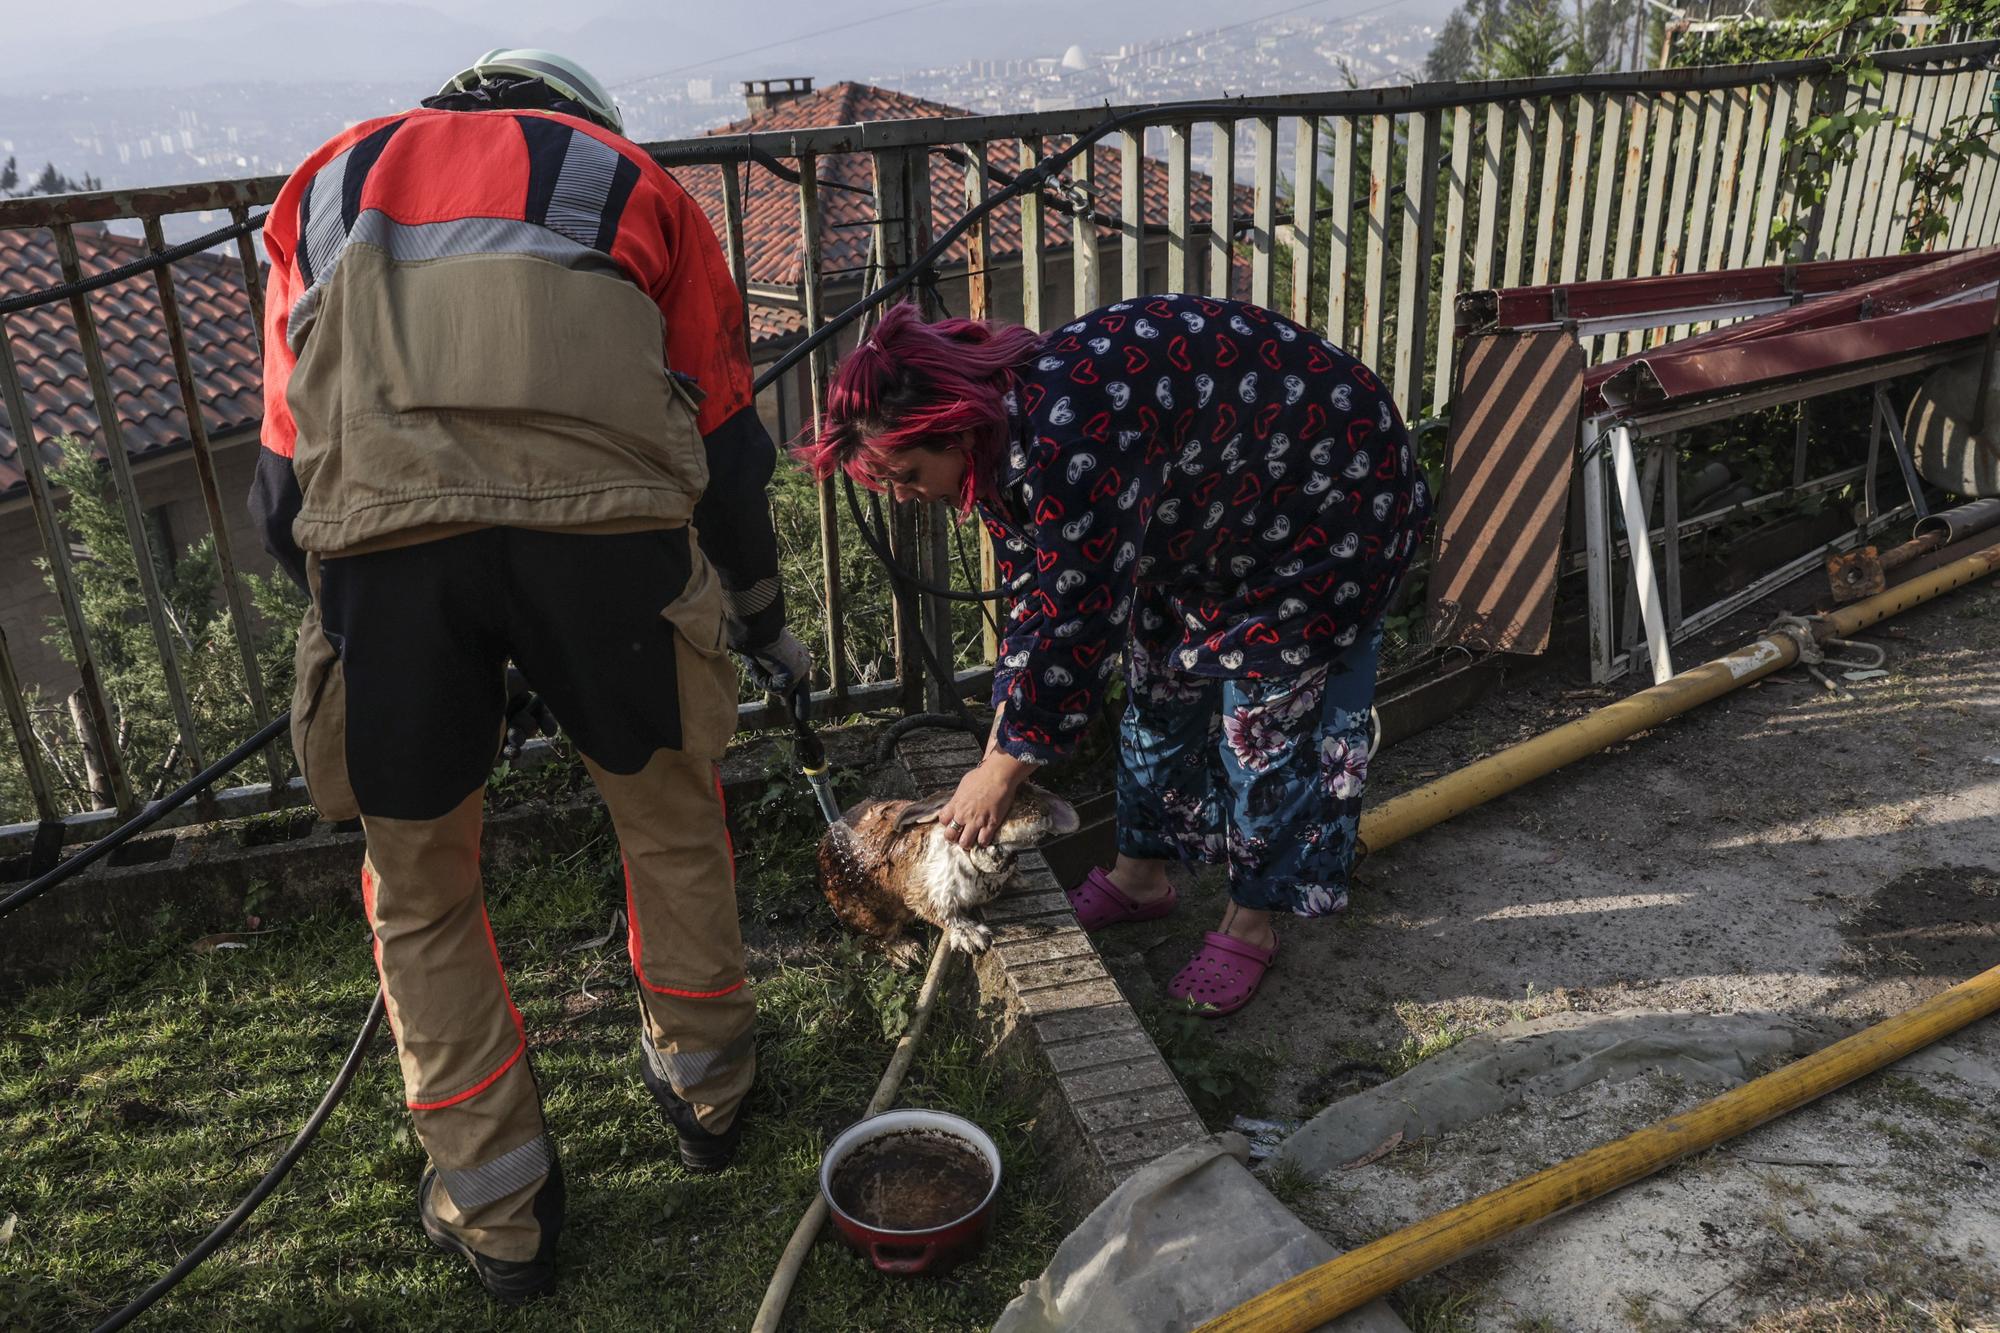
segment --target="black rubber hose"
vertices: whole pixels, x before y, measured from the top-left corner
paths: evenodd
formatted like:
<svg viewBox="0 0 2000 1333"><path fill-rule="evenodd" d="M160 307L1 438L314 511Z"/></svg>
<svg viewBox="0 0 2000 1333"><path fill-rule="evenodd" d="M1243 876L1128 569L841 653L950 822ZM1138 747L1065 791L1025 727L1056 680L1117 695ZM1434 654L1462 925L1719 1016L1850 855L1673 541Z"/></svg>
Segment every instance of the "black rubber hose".
<svg viewBox="0 0 2000 1333"><path fill-rule="evenodd" d="M964 731L978 741L984 741L985 733L971 718L960 714L931 712L908 715L892 724L877 743L874 759L876 767L886 766L893 758L896 743L911 731L932 728Z"/></svg>
<svg viewBox="0 0 2000 1333"><path fill-rule="evenodd" d="M233 1235L270 1193L276 1189L311 1144L353 1080L384 1016L385 1008L382 993L378 990L358 1035L338 1073L290 1145L238 1206L164 1276L94 1329L92 1333L108 1333L126 1326L172 1289Z"/></svg>
<svg viewBox="0 0 2000 1333"><path fill-rule="evenodd" d="M149 805L121 827L0 900L0 917L9 914L104 858L238 766L279 735L289 725L291 713L288 709L243 743L164 798Z"/></svg>

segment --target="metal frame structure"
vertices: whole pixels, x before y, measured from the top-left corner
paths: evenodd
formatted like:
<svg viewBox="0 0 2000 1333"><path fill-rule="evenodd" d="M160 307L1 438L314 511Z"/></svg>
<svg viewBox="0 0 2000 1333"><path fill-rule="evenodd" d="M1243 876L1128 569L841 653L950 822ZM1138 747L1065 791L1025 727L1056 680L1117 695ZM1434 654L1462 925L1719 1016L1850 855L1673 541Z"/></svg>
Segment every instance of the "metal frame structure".
<svg viewBox="0 0 2000 1333"><path fill-rule="evenodd" d="M1070 178L1010 206L973 232L942 271L975 315L1045 324L1065 309L1140 294L1149 240L1163 242L1168 286L1286 306L1374 362L1412 420L1447 404L1453 303L1461 290L1518 285L1530 270L1581 301L1580 279L1674 278L1715 261L1738 266L1777 259L1770 223L1798 212L1784 133L1819 112L1859 109L1882 94L1925 127L1992 94L2000 41L1881 52L1882 93L1849 84L1828 60L1286 95L1245 104L1241 117L1178 104L884 122L647 144L666 168L722 168L719 232L739 286L760 303L793 301L810 334L864 281L906 264L950 218L932 192L941 160L968 185L953 195L974 207L1004 162L1025 164L1126 111L1144 114L1084 156ZM0 399L20 441L23 470L80 677L79 737L100 756L112 806L136 803L74 585L57 499L49 490L9 317L0 314ZM923 701L912 637L922 634L975 676L994 650L992 633L958 653L941 603L896 618L897 680L864 684L856 678L838 545L843 524L829 487L818 495L821 575L816 593L829 681L817 701L827 716ZM74 228L98 222L137 225L157 254L168 216L210 211L244 221L275 198L282 177L0 201L0 228L52 231L70 277L80 273ZM1894 252L1911 204L1897 192L1861 188L1896 154L1920 151L1919 137L1888 121L1865 134L1854 163L1840 166L1795 258L1868 256ZM774 159L796 169L804 276L792 296L747 281L742 173ZM822 265L823 195L814 167L830 155L860 153L875 164L868 274L834 281ZM156 280L202 493L222 559L227 610L244 644L252 624L235 573L170 269ZM1974 246L2000 239L1993 163L1982 159L1951 217L1950 245ZM933 582L952 575L942 514L899 514L896 543ZM88 294L69 301L106 442L118 431ZM146 590L186 758L198 748L155 589ZM991 257L995 233L1019 226L1020 305L1002 308ZM39 816L77 827L27 740L16 733ZM1637 350L1646 324L1620 324L1609 314L1579 327L1601 353ZM264 300L254 243L235 237L235 260L253 316ZM1677 323L1737 318L1757 307L1749 300L1676 308ZM830 368L824 349L799 370L804 396L819 404ZM0 661L0 693L12 719L26 717L18 682ZM1105 178L1119 181L1123 199L1113 217L1090 198ZM1154 172L1165 179L1164 207L1149 213L1138 201ZM245 686L258 719L270 711L247 655ZM272 755L272 801L288 800L285 759ZM1223 209L1203 216L1194 187L1205 175ZM135 492L114 447L113 477L128 510ZM1248 187L1234 185L1238 146L1252 159ZM1072 240L1050 242L1055 217L1067 214ZM1292 259L1290 292L1280 290L1281 254ZM748 704L744 725L779 721ZM1149 140L1164 141L1164 159L1145 156ZM1071 268L1067 283L1051 272L1059 257Z"/></svg>
<svg viewBox="0 0 2000 1333"><path fill-rule="evenodd" d="M1884 391L1889 381L1961 358L1990 330L2000 279L2000 249L1886 263L1783 269L1780 279L1793 293L1786 309L1600 367L1586 378L1580 486L1593 680L1607 681L1646 661L1656 683L1674 675L1671 648L1834 554L1857 546L1897 520L1929 513L1900 422ZM1683 430L1864 385L1872 388L1867 462L1809 479L1803 433L1798 440L1793 486L1717 510L1683 518L1678 491L1678 439ZM1760 508L1857 482L1863 490L1858 526L1701 609L1686 612L1682 604L1680 541ZM1772 273L1720 275L1705 288L1694 282L1627 283L1618 292L1578 291L1577 308L1596 311L1594 333L1655 326L1684 317L1704 322L1758 303ZM1560 293L1481 294L1474 312L1506 310L1532 314L1566 303ZM1907 498L1885 510L1877 486L1885 435ZM1614 625L1613 593L1621 554L1629 571L1629 602L1622 629ZM1613 495L1627 540L1612 538ZM1652 444L1642 473L1635 458L1641 442ZM1656 492L1662 517L1657 529L1650 520Z"/></svg>

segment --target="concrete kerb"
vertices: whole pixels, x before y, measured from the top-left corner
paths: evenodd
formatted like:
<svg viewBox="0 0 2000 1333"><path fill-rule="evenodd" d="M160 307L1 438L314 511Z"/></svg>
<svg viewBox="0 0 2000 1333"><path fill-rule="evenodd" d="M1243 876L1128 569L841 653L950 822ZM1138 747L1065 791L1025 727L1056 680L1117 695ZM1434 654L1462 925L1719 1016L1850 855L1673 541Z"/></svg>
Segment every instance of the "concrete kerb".
<svg viewBox="0 0 2000 1333"><path fill-rule="evenodd" d="M995 1046L1027 1043L1032 1060L1052 1074L1042 1092L1036 1137L1078 1188L1078 1202L1087 1209L1149 1162L1208 1133L1197 1113L1072 912L1048 861L1037 851L1021 856L1018 887L983 911L995 940L971 970ZM899 741L899 759L914 784L924 793L953 785L980 760L980 748L959 733L916 733Z"/></svg>

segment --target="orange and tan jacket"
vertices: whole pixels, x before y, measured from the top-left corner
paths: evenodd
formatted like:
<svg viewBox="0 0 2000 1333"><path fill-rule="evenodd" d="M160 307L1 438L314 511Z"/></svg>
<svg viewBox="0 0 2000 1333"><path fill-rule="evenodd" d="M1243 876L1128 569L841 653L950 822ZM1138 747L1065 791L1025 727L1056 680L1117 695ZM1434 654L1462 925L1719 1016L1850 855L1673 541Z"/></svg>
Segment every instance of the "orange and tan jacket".
<svg viewBox="0 0 2000 1333"><path fill-rule="evenodd" d="M755 413L739 296L708 220L690 196L638 146L585 120L553 112L416 110L354 126L315 151L280 190L264 232L271 270L266 306L264 447L251 500L273 554L303 582L304 552L333 557L491 525L611 531L694 522L740 624L738 648L762 646L784 623L766 489L776 452Z"/></svg>

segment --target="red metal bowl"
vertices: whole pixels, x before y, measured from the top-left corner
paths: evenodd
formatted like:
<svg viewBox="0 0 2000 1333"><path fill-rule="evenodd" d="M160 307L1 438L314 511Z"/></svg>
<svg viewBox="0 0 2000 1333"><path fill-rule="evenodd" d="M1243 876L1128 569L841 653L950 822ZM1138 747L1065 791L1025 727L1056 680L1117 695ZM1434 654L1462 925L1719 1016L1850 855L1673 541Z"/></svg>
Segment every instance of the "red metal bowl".
<svg viewBox="0 0 2000 1333"><path fill-rule="evenodd" d="M915 1109L886 1112L855 1123L839 1134L823 1156L819 1186L841 1237L882 1272L903 1275L943 1270L973 1255L985 1241L1001 1182L1003 1168L997 1147L986 1133L967 1119L947 1113ZM920 1230L897 1230L871 1226L846 1213L833 1198L832 1178L840 1163L860 1146L879 1137L909 1130L928 1130L952 1135L985 1158L991 1173L991 1185L980 1204L965 1215L941 1226Z"/></svg>

